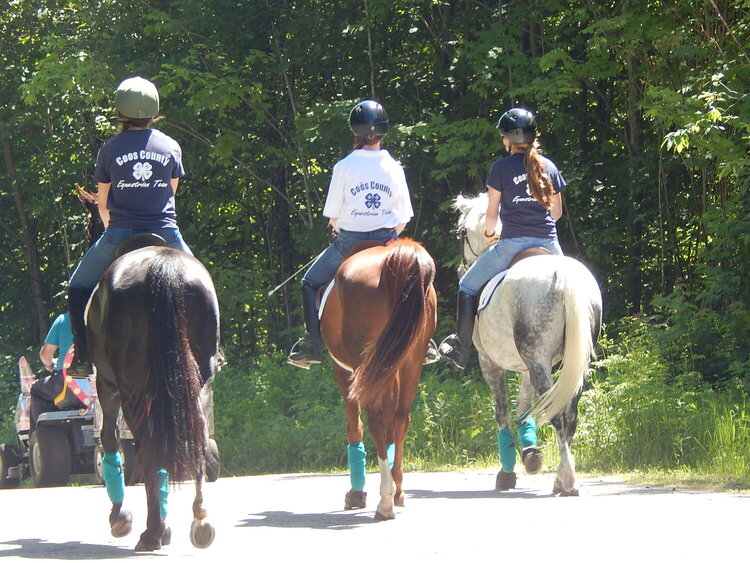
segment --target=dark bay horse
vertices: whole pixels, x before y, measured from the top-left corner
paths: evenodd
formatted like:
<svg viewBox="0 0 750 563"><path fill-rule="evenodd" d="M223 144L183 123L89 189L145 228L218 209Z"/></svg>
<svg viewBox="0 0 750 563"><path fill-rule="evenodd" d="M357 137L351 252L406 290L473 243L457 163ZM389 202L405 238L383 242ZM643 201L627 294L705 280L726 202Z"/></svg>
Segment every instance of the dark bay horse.
<svg viewBox="0 0 750 563"><path fill-rule="evenodd" d="M496 420L499 426L498 447L502 468L497 477L496 488L503 490L515 487L516 443L520 446L524 465L528 473L535 473L541 466L541 455L536 445L536 423L551 422L556 431L560 456L553 492L566 496L578 495L575 485L575 466L570 444L576 430L577 408L601 326L602 300L599 287L591 272L580 262L570 257L550 255L538 255L522 259L510 267L502 283L482 307L482 298L472 340L478 352L482 374L494 395ZM483 235L488 196L483 194L475 198L458 197L452 207L460 213L458 225L461 243L462 271L469 267L488 247ZM522 374L516 413L516 424L512 424L508 408L505 376L507 370ZM560 361L561 365L553 385L552 370ZM532 409L533 393L541 397Z"/></svg>
<svg viewBox="0 0 750 563"><path fill-rule="evenodd" d="M403 447L409 424L409 411L417 392L426 350L436 326L436 296L433 286L436 265L425 249L413 240L403 238L387 246L365 243L353 249L353 253L340 265L321 317L322 336L334 361L335 376L343 396L347 422L348 455L352 486L345 499L345 509L365 508L365 456L361 410L365 410L369 429L376 447L381 479L380 499L375 516L376 520L394 519L394 505L403 506L402 471Z"/></svg>
<svg viewBox="0 0 750 563"><path fill-rule="evenodd" d="M102 414L101 444L105 453L102 465L105 483L113 505L109 520L114 537L125 536L132 529L132 515L123 509L124 485L122 462L119 458L118 414L121 410L136 443L136 470L144 481L148 505L147 526L136 546L137 551L154 551L171 542L171 531L165 524L169 481L196 480L196 489L190 538L195 547L207 547L213 541L214 531L203 505L202 485L205 474L208 436L204 413L214 376L224 362L219 346L219 306L211 277L200 261L181 251L157 245L152 235L138 235L125 241L120 256L103 275L89 302L86 314L88 343L96 369L97 392ZM96 226L98 210L79 187L79 197L90 212L89 237L98 237Z"/></svg>

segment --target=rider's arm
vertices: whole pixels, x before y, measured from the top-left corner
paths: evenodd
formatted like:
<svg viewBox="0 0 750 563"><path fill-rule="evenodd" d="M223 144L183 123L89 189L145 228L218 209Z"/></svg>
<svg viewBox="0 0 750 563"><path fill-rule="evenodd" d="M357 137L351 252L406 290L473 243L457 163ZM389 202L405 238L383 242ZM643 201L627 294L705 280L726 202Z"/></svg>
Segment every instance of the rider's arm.
<svg viewBox="0 0 750 563"><path fill-rule="evenodd" d="M175 195L178 187L179 179L180 178L172 178L170 181L173 192L173 195Z"/></svg>
<svg viewBox="0 0 750 563"><path fill-rule="evenodd" d="M98 197L97 201L100 214L105 230L108 226L109 222L109 212L107 208L107 201L109 190L111 186L111 183L104 183L98 182Z"/></svg>
<svg viewBox="0 0 750 563"><path fill-rule="evenodd" d="M488 205L485 220L485 229L484 233L485 237L489 238L495 235L495 229L498 221L501 195L500 191L488 186Z"/></svg>
<svg viewBox="0 0 750 563"><path fill-rule="evenodd" d="M554 194L551 201L550 214L554 221L556 221L562 216L563 210L561 193L559 192Z"/></svg>
<svg viewBox="0 0 750 563"><path fill-rule="evenodd" d="M332 217L330 218L329 219L329 225L333 231L337 233L339 232L339 228L337 227L338 217Z"/></svg>
<svg viewBox="0 0 750 563"><path fill-rule="evenodd" d="M400 235L401 233L404 229L407 223L401 223L396 226L397 235L398 234Z"/></svg>
<svg viewBox="0 0 750 563"><path fill-rule="evenodd" d="M39 353L39 357L47 371L53 371L55 368L54 354L58 351L58 347L59 346L47 343L44 343Z"/></svg>

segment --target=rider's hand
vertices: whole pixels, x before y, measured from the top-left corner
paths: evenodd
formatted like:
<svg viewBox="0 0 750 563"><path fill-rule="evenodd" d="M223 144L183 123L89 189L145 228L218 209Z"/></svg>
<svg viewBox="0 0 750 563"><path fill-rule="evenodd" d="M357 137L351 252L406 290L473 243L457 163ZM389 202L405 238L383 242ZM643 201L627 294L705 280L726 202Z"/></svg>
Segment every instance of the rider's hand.
<svg viewBox="0 0 750 563"><path fill-rule="evenodd" d="M499 240L499 235L495 233L496 234L489 235L484 231L483 230L483 234L485 242L488 246L494 244L496 244Z"/></svg>

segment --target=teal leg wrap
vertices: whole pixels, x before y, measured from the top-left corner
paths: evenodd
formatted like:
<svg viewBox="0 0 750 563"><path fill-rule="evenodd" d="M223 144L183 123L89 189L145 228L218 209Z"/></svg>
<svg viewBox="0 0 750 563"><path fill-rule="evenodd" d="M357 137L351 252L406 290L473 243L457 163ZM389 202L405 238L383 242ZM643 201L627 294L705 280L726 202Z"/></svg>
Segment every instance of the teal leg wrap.
<svg viewBox="0 0 750 563"><path fill-rule="evenodd" d="M395 458L395 444L388 444L387 447L387 451L386 449L388 464L390 469L394 468L393 467L394 462Z"/></svg>
<svg viewBox="0 0 750 563"><path fill-rule="evenodd" d="M366 452L363 442L348 444L348 462L350 473L351 486L353 490L360 491L364 490L365 480Z"/></svg>
<svg viewBox="0 0 750 563"><path fill-rule="evenodd" d="M523 422L519 427L519 441L522 450L528 447L532 447L537 445L537 426L534 418L529 416L525 418Z"/></svg>
<svg viewBox="0 0 750 563"><path fill-rule="evenodd" d="M158 496L161 515L162 520L165 520L167 516L167 509L169 489L169 477L168 472L164 469L157 470L158 490Z"/></svg>
<svg viewBox="0 0 750 563"><path fill-rule="evenodd" d="M513 434L510 429L501 429L497 434L499 456L502 469L507 472L514 472L515 465L517 460Z"/></svg>
<svg viewBox="0 0 750 563"><path fill-rule="evenodd" d="M108 495L113 504L122 504L124 499L125 488L123 466L119 452L113 453L105 453L102 460L102 472Z"/></svg>

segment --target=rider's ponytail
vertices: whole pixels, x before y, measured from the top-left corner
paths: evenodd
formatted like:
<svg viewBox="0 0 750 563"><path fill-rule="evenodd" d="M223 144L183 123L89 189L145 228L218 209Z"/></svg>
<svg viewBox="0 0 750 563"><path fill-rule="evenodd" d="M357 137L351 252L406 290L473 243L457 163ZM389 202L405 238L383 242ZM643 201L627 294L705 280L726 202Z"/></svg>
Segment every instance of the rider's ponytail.
<svg viewBox="0 0 750 563"><path fill-rule="evenodd" d="M553 195L554 195L554 187L547 173L540 154L537 149L538 145L536 141L532 143L526 144L524 148L524 167L527 173L527 181L529 189L532 195L540 205L546 209L550 209Z"/></svg>

